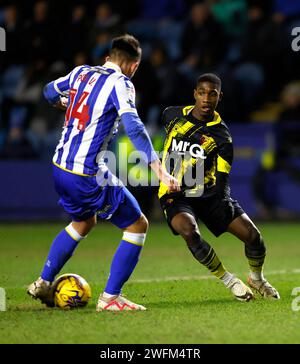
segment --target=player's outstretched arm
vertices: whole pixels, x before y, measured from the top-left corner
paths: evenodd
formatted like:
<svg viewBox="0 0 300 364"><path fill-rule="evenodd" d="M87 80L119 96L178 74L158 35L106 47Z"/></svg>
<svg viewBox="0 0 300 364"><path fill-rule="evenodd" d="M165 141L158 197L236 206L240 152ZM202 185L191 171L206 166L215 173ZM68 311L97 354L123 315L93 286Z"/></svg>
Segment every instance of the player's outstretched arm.
<svg viewBox="0 0 300 364"><path fill-rule="evenodd" d="M142 156L147 164L151 165L150 166L156 174L159 180L161 181L169 187L169 192L178 192L180 189L177 179L172 176L163 168L161 163L154 149L150 138L148 134L144 125L137 114L131 112L122 114L121 119L123 123L126 133L132 142L136 149L142 152Z"/></svg>
<svg viewBox="0 0 300 364"><path fill-rule="evenodd" d="M179 192L180 190L180 186L177 179L170 175L163 167L159 159L157 159L150 163L150 166L152 169L156 174L159 180L164 183L168 187L168 191L171 192Z"/></svg>

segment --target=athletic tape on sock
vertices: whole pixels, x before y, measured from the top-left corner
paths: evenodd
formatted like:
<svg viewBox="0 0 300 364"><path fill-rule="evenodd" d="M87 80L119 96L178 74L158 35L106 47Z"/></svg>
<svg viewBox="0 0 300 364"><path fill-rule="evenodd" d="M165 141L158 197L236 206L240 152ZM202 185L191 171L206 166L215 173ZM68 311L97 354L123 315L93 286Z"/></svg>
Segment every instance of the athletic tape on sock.
<svg viewBox="0 0 300 364"><path fill-rule="evenodd" d="M144 233L136 233L124 232L123 235L122 240L124 240L128 242L136 245L143 246L146 238L146 234Z"/></svg>
<svg viewBox="0 0 300 364"><path fill-rule="evenodd" d="M86 237L83 237L76 231L72 225L72 223L70 223L65 229L68 234L76 241L79 241L85 238Z"/></svg>

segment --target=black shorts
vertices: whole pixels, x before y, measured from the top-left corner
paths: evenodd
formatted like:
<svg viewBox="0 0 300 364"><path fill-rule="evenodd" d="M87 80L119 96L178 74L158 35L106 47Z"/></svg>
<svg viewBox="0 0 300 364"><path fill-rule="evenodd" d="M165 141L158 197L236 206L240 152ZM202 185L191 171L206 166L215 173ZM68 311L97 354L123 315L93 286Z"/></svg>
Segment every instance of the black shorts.
<svg viewBox="0 0 300 364"><path fill-rule="evenodd" d="M195 220L201 220L212 233L217 237L226 232L230 223L236 218L242 215L244 211L238 203L237 201L230 198L221 201L216 194L209 197L186 197L182 194L176 195L164 196L160 201L161 205L169 226L175 235L180 235L171 227L171 222L174 216L182 212L186 212L194 216Z"/></svg>

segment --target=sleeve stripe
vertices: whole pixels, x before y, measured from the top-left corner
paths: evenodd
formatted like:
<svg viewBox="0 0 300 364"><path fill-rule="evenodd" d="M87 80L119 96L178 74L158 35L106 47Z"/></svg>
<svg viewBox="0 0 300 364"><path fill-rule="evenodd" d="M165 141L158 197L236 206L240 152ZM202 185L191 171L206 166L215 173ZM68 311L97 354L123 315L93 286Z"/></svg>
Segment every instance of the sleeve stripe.
<svg viewBox="0 0 300 364"><path fill-rule="evenodd" d="M217 161L217 171L220 172L226 173L228 174L230 173L231 167L229 163L220 156L218 154Z"/></svg>
<svg viewBox="0 0 300 364"><path fill-rule="evenodd" d="M56 83L55 81L53 84L54 88L56 91L57 92L62 95L63 95L63 92L59 89L57 84Z"/></svg>

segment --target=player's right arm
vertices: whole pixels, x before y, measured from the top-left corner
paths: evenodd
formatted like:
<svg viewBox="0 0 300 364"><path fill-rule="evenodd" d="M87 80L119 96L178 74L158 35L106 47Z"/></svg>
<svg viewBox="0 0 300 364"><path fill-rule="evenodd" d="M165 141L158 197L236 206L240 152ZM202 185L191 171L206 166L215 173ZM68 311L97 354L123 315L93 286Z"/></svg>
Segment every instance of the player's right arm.
<svg viewBox="0 0 300 364"><path fill-rule="evenodd" d="M153 147L151 140L145 127L138 115L135 105L135 92L133 84L128 80L121 78L117 80L111 96L112 98L125 129L125 131L128 136L137 150L144 153L141 154L146 163L149 164L159 179L168 186L170 192L176 192L180 190L180 188L177 180L164 169Z"/></svg>

